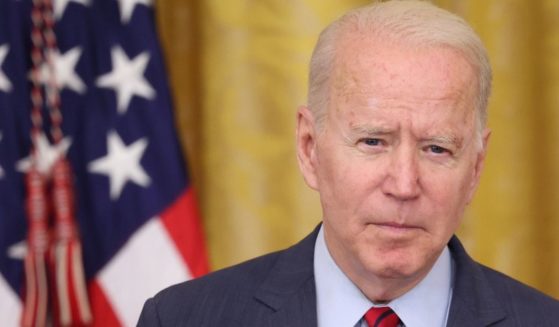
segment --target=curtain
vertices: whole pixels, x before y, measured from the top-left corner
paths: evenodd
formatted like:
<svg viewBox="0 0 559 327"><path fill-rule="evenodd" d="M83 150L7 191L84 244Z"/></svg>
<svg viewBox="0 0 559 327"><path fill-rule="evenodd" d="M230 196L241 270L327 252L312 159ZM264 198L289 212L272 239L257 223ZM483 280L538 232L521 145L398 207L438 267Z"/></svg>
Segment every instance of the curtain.
<svg viewBox="0 0 559 327"><path fill-rule="evenodd" d="M306 104L308 62L319 32L333 19L349 9L370 2L363 0L165 0L156 3L157 18L175 101L176 121L189 162L202 211L212 267L216 269L291 245L311 231L321 218L318 196L305 185L297 167L295 152L295 113L298 105ZM472 256L479 261L504 272L555 297L559 296L559 223L559 2L555 0L522 1L518 0L440 0L432 2L464 17L480 35L489 51L494 71L494 87L489 110L489 126L492 131L486 165L479 189L458 233Z"/></svg>

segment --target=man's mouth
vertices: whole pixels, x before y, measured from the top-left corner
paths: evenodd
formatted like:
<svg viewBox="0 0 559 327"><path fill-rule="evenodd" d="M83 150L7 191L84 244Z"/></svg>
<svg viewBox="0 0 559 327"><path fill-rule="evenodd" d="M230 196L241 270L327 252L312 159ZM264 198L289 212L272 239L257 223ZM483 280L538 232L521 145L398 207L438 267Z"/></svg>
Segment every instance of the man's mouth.
<svg viewBox="0 0 559 327"><path fill-rule="evenodd" d="M401 233L415 231L422 228L418 226L409 224L392 222L380 222L376 223L371 223L376 227L390 232Z"/></svg>

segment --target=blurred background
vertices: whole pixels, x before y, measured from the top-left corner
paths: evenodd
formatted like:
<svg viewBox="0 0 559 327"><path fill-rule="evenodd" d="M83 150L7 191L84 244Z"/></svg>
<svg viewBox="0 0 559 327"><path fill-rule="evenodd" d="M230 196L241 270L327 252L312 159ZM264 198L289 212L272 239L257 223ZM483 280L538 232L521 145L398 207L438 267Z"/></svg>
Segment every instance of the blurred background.
<svg viewBox="0 0 559 327"><path fill-rule="evenodd" d="M176 122L197 195L212 269L218 269L267 252L284 248L304 237L321 219L318 196L305 186L296 164L294 145L295 114L297 106L306 103L308 61L319 32L332 20L347 10L371 2L364 0L189 0L164 0L155 3L157 25L174 99ZM494 71L494 87L490 105L489 123L492 133L487 160L480 187L458 233L472 256L483 263L513 276L555 297L559 297L559 116L559 2L555 0L439 0L433 2L465 18L479 34L488 49Z"/></svg>

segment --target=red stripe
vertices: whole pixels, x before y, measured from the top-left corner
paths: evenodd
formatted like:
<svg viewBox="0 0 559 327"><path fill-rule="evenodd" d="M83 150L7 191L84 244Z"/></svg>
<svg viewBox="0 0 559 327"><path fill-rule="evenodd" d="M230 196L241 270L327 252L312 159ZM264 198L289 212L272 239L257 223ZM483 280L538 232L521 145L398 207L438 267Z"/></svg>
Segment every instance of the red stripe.
<svg viewBox="0 0 559 327"><path fill-rule="evenodd" d="M178 249L194 277L198 277L208 272L209 268L206 249L194 193L191 189L187 189L169 208L160 215L161 219L169 234L175 243Z"/></svg>
<svg viewBox="0 0 559 327"><path fill-rule="evenodd" d="M91 308L92 309L93 321L92 327L120 327L121 324L114 312L104 293L101 288L96 281L92 281L89 285L89 292Z"/></svg>

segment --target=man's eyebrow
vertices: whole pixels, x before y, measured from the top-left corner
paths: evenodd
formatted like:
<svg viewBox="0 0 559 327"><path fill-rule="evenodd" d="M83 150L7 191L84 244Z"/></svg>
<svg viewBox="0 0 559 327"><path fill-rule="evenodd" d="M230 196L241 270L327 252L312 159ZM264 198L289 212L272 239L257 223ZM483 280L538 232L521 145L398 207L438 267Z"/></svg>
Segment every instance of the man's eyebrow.
<svg viewBox="0 0 559 327"><path fill-rule="evenodd" d="M355 134L364 135L381 135L388 134L392 131L389 128L381 126L360 125L350 126L350 131Z"/></svg>
<svg viewBox="0 0 559 327"><path fill-rule="evenodd" d="M355 125L350 127L350 132L354 135L377 136L390 134L395 131L387 126L377 125L378 126L367 125ZM433 136L428 136L422 139L423 142L432 142L441 144L446 145L451 145L457 148L462 148L464 141L463 137L458 136L454 135L431 135Z"/></svg>
<svg viewBox="0 0 559 327"><path fill-rule="evenodd" d="M456 136L452 135L442 135L438 136L434 136L425 138L425 141L429 142L433 142L443 144L448 144L456 146L457 148L461 148L463 143L463 138L461 137Z"/></svg>

